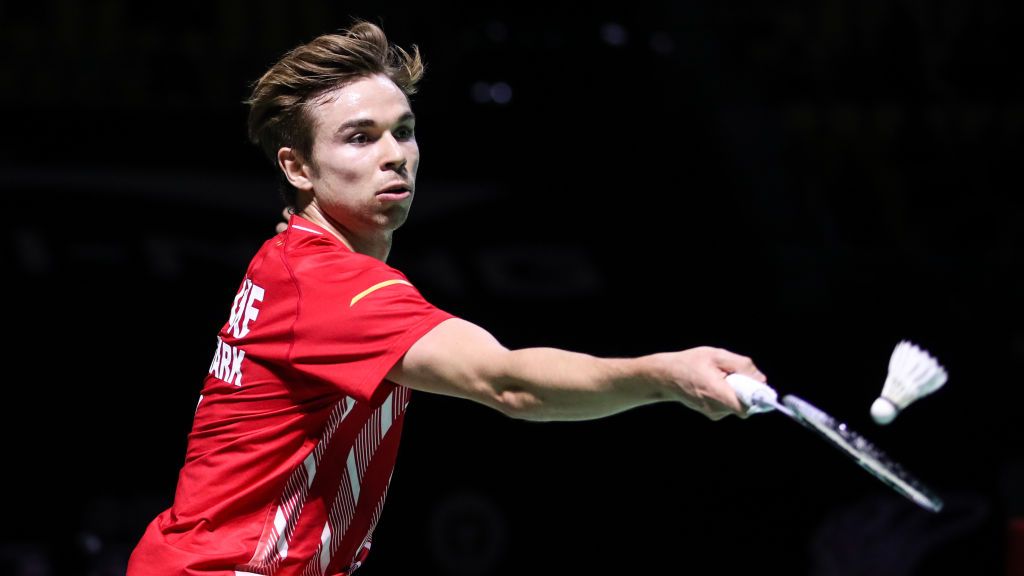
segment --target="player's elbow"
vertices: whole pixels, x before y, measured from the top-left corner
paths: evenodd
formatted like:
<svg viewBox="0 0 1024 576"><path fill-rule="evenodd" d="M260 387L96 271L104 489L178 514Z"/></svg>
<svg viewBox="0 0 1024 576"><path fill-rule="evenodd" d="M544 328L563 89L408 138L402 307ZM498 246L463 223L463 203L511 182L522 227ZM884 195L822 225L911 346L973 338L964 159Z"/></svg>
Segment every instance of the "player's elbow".
<svg viewBox="0 0 1024 576"><path fill-rule="evenodd" d="M538 420L541 406L540 399L529 391L525 386L514 379L493 371L475 374L469 379L472 383L468 397L511 418L527 420Z"/></svg>
<svg viewBox="0 0 1024 576"><path fill-rule="evenodd" d="M548 419L544 415L543 404L535 395L520 387L513 385L505 385L497 388L491 399L490 406L511 418L536 421Z"/></svg>
<svg viewBox="0 0 1024 576"><path fill-rule="evenodd" d="M467 384L467 397L500 412L508 417L523 420L547 420L552 419L539 389L521 376L516 367L516 353L502 347L474 357L474 361L466 363L460 379Z"/></svg>

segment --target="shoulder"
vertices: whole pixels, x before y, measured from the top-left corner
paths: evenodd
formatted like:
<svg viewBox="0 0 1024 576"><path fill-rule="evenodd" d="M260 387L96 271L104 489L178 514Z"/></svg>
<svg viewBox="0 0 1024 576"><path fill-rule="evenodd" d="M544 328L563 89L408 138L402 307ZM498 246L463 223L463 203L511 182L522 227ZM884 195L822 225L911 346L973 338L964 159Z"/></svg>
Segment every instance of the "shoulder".
<svg viewBox="0 0 1024 576"><path fill-rule="evenodd" d="M287 242L286 247L282 254L283 259L297 277L335 281L362 276L405 279L404 274L384 262L369 256L353 252L334 241L322 238L302 238L296 241Z"/></svg>
<svg viewBox="0 0 1024 576"><path fill-rule="evenodd" d="M335 239L310 234L304 235L295 234L285 240L281 256L283 264L300 292L308 297L318 294L358 301L364 292L391 286L413 286L402 272L375 258L351 251Z"/></svg>

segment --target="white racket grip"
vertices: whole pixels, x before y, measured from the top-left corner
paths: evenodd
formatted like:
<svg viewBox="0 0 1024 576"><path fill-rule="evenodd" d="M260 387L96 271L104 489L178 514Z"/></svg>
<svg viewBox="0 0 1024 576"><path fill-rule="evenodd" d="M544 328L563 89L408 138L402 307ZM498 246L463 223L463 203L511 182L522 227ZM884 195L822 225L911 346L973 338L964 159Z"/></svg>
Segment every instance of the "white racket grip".
<svg viewBox="0 0 1024 576"><path fill-rule="evenodd" d="M774 410L772 404L777 402L778 396L777 392L768 385L743 374L735 373L726 376L726 380L734 390L738 398L747 409L747 414L755 414Z"/></svg>

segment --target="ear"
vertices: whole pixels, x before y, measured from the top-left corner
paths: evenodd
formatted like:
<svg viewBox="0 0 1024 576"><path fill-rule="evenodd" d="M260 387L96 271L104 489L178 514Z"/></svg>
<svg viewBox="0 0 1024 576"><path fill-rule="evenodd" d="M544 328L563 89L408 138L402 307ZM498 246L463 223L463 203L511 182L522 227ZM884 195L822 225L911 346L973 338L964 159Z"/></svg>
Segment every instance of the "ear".
<svg viewBox="0 0 1024 576"><path fill-rule="evenodd" d="M301 158L293 148L282 147L278 151L277 156L278 164L289 183L298 190L311 191L313 187L310 177L312 170L312 166Z"/></svg>

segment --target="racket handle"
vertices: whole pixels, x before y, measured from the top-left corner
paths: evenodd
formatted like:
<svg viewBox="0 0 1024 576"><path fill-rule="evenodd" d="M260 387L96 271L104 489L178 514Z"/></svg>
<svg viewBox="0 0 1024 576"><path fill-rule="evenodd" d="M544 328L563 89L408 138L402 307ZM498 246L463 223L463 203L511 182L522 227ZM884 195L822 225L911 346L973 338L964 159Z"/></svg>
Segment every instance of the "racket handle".
<svg viewBox="0 0 1024 576"><path fill-rule="evenodd" d="M726 380L733 389L741 403L746 407L748 414L755 414L774 410L773 404L777 403L778 395L776 391L768 385L743 374L735 373L726 376Z"/></svg>

